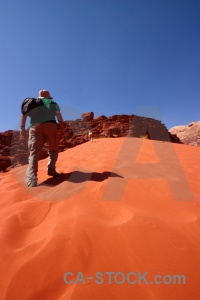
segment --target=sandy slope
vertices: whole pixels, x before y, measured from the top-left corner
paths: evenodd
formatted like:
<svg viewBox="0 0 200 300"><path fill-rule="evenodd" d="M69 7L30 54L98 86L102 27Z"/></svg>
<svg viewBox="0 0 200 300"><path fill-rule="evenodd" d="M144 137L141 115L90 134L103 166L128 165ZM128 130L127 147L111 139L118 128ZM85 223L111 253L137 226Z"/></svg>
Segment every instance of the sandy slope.
<svg viewBox="0 0 200 300"><path fill-rule="evenodd" d="M24 183L24 174L27 166L22 166L6 174L0 174L0 215L1 279L0 283L1 299L16 300L33 299L58 300L70 299L109 300L143 299L176 300L195 300L200 298L199 283L200 259L200 167L199 162L200 148L133 138L121 138L117 139L101 139L86 143L59 154L57 170L63 173L58 179L50 179L46 174L47 159L39 162L39 179L40 185L36 188L27 188ZM184 275L187 284L153 284L153 277L157 275ZM148 272L146 278L149 284L143 280L131 285L137 277L133 274L121 284L123 277L131 272L140 273ZM68 281L74 280L76 282L68 284L63 281L65 272L71 272L75 275L64 278ZM87 278L95 275L98 271L101 278ZM105 272L116 272L110 276ZM165 280L171 280L169 276Z"/></svg>

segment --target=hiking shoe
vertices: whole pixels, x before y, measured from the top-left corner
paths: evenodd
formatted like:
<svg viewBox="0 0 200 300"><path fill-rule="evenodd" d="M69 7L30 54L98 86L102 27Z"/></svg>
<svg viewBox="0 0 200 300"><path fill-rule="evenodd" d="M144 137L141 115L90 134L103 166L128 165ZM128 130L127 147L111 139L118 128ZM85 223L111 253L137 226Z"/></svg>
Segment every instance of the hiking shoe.
<svg viewBox="0 0 200 300"><path fill-rule="evenodd" d="M60 174L56 172L55 168L48 168L48 173L46 173L50 176L51 176L55 177L60 175Z"/></svg>
<svg viewBox="0 0 200 300"><path fill-rule="evenodd" d="M32 182L28 184L28 187L37 187L37 183L36 182Z"/></svg>

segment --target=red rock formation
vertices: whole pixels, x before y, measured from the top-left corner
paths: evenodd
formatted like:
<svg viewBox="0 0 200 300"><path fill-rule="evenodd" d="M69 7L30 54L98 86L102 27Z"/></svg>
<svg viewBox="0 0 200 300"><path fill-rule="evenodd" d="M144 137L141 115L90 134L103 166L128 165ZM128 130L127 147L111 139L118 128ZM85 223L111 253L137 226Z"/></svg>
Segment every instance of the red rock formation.
<svg viewBox="0 0 200 300"><path fill-rule="evenodd" d="M89 113L84 113L80 116L85 120L88 121L92 121L94 117L94 113L92 112L87 112Z"/></svg>
<svg viewBox="0 0 200 300"><path fill-rule="evenodd" d="M65 138L60 139L59 146L59 152L64 151L68 148L70 148L88 141L88 131L91 130L94 138L109 137L113 137L113 138L126 136L133 137L143 137L155 140L167 141L180 142L178 138L173 134L169 134L164 124L157 120L151 118L141 117L133 115L115 115L107 118L106 116L100 116L93 119L94 113L87 113L82 115L84 119L79 119L72 121L65 121L65 131L66 133ZM28 153L27 140L20 140L19 135L19 131L14 131L10 130L0 134L0 171L5 171L9 168L28 163ZM45 144L40 155L40 159L46 158L48 155L48 145ZM89 116L90 121L87 120Z"/></svg>

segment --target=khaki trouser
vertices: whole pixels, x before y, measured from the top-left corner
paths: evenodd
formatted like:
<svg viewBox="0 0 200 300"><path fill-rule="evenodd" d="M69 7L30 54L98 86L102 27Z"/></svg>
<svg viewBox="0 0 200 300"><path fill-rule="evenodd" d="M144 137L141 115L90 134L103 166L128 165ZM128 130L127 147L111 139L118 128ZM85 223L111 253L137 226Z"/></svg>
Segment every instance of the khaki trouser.
<svg viewBox="0 0 200 300"><path fill-rule="evenodd" d="M47 142L49 146L49 151L48 168L55 168L55 166L58 156L58 144L57 125L56 123L46 122L47 123L36 124L31 126L29 130L28 149L29 147L29 163L26 174L26 182L28 186L31 182L37 183L38 162L41 150L45 142Z"/></svg>

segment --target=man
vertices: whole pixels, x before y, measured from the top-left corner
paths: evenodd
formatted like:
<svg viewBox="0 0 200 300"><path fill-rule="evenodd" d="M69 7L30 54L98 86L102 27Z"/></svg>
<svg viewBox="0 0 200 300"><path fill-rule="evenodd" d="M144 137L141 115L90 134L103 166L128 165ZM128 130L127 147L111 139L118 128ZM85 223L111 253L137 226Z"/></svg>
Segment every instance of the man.
<svg viewBox="0 0 200 300"><path fill-rule="evenodd" d="M25 128L26 121L27 115L31 118L30 123L28 143L29 155L29 163L26 174L26 182L29 187L37 187L37 182L38 162L41 149L46 141L49 145L49 152L48 169L47 174L50 176L59 176L59 172L58 174L55 167L58 156L58 133L57 129L56 116L59 123L62 137L64 136L65 132L63 120L58 104L56 103L50 95L49 91L45 90L40 90L38 100L35 108L31 110L25 115L22 111L20 126L20 135L23 139L26 133Z"/></svg>
<svg viewBox="0 0 200 300"><path fill-rule="evenodd" d="M92 131L89 130L88 134L89 138L89 141L92 142L93 142L93 138Z"/></svg>

